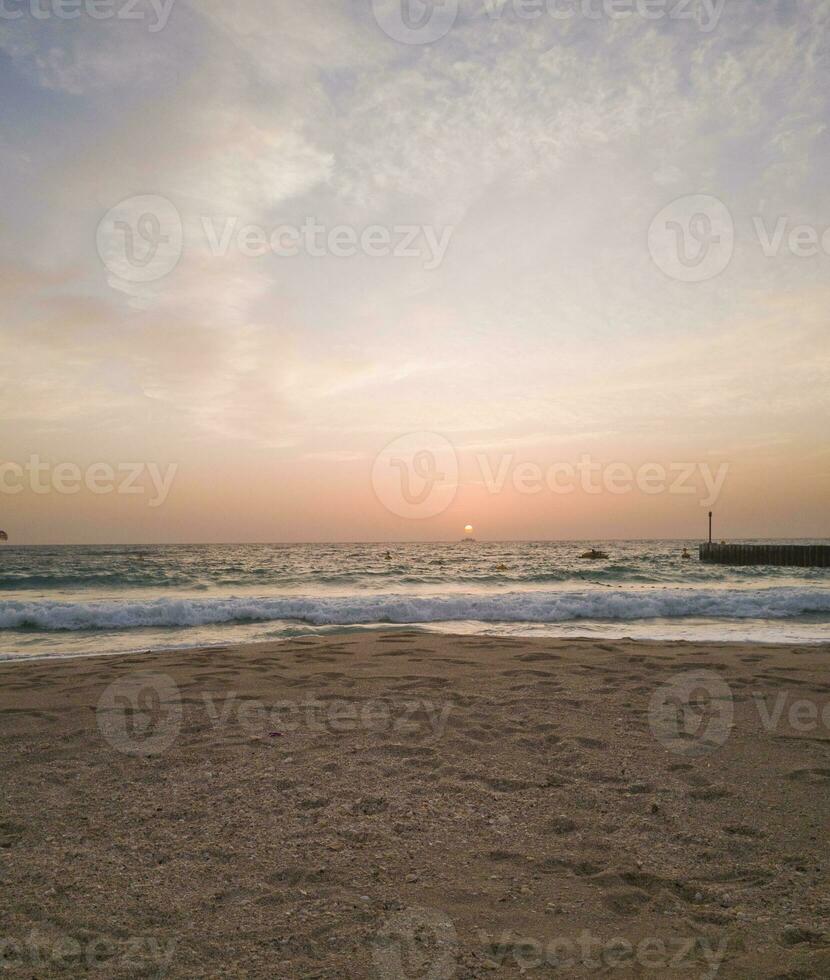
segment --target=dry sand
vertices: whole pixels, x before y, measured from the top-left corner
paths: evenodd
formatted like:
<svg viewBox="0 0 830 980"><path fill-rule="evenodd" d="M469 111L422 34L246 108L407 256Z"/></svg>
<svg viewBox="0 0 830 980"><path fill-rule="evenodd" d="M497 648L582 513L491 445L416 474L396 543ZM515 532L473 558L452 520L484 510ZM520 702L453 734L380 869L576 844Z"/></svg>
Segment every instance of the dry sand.
<svg viewBox="0 0 830 980"><path fill-rule="evenodd" d="M0 935L3 976L421 977L553 976L795 978L830 977L828 838L830 818L830 690L825 666L830 648L501 639L390 632L222 649L0 666Z"/></svg>

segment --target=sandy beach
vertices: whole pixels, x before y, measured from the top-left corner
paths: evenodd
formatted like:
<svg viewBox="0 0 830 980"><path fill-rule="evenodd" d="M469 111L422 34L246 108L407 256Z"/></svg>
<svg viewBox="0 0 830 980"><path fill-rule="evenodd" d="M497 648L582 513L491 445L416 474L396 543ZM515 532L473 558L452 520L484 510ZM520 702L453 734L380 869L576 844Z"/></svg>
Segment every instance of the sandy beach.
<svg viewBox="0 0 830 980"><path fill-rule="evenodd" d="M826 646L514 640L379 631L230 648L4 665L0 668L0 856L3 969L7 976L341 977L642 976L809 978L830 976L830 892L827 881L830 816L830 699Z"/></svg>

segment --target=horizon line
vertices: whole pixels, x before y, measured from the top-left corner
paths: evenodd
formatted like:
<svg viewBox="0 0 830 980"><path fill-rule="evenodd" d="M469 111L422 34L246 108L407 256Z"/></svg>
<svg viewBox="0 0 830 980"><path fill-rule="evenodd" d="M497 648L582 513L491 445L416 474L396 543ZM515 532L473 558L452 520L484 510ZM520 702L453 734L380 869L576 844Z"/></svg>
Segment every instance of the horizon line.
<svg viewBox="0 0 830 980"><path fill-rule="evenodd" d="M453 545L463 543L488 544L559 544L593 542L695 542L706 544L707 540L697 537L664 537L528 538L496 539L464 538L434 539L387 539L323 540L270 541L266 540L246 541L167 541L145 542L43 542L39 543L6 541L0 543L0 549L56 547L103 547L136 548L174 547L307 546L404 545ZM717 537L719 541L735 542L766 541L830 541L830 536L811 535L804 537L779 537L767 536L745 537Z"/></svg>

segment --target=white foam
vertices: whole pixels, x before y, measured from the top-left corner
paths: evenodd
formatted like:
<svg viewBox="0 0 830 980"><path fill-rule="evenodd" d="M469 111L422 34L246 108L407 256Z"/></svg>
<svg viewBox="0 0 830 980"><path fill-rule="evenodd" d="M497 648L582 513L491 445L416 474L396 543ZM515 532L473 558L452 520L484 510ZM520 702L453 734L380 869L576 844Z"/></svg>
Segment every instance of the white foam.
<svg viewBox="0 0 830 980"><path fill-rule="evenodd" d="M69 630L121 630L156 627L189 627L238 622L298 621L318 626L387 623L421 623L457 621L555 623L577 620L624 621L665 618L760 619L786 619L808 615L830 618L830 588L779 587L763 589L646 589L533 591L482 595L464 594L437 596L391 595L364 595L340 597L164 598L141 601L136 600L80 602L0 600L0 629Z"/></svg>

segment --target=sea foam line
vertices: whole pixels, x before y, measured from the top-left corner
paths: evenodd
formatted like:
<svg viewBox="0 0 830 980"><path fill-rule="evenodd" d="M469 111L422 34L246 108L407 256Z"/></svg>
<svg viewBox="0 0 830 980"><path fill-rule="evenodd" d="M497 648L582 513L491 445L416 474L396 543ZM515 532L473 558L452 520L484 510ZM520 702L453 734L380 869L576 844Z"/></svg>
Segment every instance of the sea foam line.
<svg viewBox="0 0 830 980"><path fill-rule="evenodd" d="M275 597L179 598L86 602L0 600L0 629L67 630L116 630L156 627L194 627L213 624L291 620L317 625L353 625L379 623L422 623L452 621L555 623L581 619L622 621L659 618L786 619L807 615L830 616L830 588L775 587L766 589L717 589L569 590L500 593L496 595L460 594L429 597L397 594L326 597L279 596Z"/></svg>

